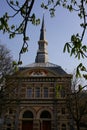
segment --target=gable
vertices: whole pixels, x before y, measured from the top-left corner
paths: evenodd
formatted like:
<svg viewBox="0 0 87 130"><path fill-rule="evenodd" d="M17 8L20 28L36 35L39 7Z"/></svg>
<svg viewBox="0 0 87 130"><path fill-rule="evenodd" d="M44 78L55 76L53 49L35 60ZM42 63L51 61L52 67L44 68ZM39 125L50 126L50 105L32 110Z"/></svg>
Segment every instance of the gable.
<svg viewBox="0 0 87 130"><path fill-rule="evenodd" d="M43 68L38 67L34 68L28 68L19 70L19 73L18 71L17 76L26 77L42 77L40 76L45 77L53 77L57 76L55 72L52 71L54 70L50 70L47 68Z"/></svg>

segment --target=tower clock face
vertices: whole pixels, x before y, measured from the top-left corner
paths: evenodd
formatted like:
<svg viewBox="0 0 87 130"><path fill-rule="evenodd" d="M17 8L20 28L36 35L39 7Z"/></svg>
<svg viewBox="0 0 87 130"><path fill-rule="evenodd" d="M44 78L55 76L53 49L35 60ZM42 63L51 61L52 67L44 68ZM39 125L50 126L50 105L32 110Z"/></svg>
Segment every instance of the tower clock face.
<svg viewBox="0 0 87 130"><path fill-rule="evenodd" d="M48 73L42 70L35 70L37 71L32 71L30 75L31 76L46 76L47 74Z"/></svg>

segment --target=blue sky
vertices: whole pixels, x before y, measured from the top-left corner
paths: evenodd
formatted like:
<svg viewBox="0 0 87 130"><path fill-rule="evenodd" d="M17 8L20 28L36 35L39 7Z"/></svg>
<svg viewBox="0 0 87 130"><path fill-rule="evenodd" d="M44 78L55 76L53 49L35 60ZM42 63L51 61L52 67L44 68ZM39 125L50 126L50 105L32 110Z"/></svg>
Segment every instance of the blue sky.
<svg viewBox="0 0 87 130"><path fill-rule="evenodd" d="M48 42L48 48L49 58L49 62L59 65L65 70L70 73L75 69L79 62L83 62L86 66L87 62L86 59L79 61L73 57L70 57L68 53L63 53L63 48L65 43L69 41L72 34L77 34L75 33L80 32L82 31L79 25L81 21L80 20L77 16L76 13L71 13L65 9L64 9L61 7L60 7L56 10L55 17L51 18L49 12L47 11L43 11L44 10L39 7L40 2L41 1L35 3L34 11L36 12L37 19L39 17L40 17L42 21L43 13L44 12L45 16L46 37L46 39ZM29 24L28 28L27 33L30 38L28 52L23 55L22 56L23 65L21 66L24 66L31 63L35 61L35 59L38 47L38 43L40 34L41 24L37 26L33 26L32 24ZM17 60L19 55L18 54L22 45L22 38L21 36L17 36L13 39L9 39L8 35L6 34L3 35L1 31L0 33L0 42L1 44L5 44L11 51L11 53L14 59ZM0 8L0 18L5 11L9 11L9 13L13 13L11 11L6 4L5 0L0 0L0 5L2 5ZM20 17L18 17L15 19L17 23L20 21ZM84 44L87 40L87 37L85 37L84 42Z"/></svg>

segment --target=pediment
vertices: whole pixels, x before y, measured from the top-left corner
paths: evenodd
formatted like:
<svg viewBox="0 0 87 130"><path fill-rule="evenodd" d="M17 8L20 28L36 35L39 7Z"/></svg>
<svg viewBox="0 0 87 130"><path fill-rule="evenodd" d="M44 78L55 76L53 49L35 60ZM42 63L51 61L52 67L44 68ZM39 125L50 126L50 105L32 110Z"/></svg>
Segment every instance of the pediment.
<svg viewBox="0 0 87 130"><path fill-rule="evenodd" d="M39 68L34 68L24 69L18 72L18 76L27 77L42 77L40 76L44 77L57 76L55 75L57 74L52 71L46 68L42 68L38 67Z"/></svg>

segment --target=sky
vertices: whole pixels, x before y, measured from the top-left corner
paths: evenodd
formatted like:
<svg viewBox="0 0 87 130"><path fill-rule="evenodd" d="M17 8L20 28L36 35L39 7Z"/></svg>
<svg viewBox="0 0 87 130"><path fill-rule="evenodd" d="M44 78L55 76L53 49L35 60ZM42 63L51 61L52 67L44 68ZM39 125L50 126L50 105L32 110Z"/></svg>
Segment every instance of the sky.
<svg viewBox="0 0 87 130"><path fill-rule="evenodd" d="M46 39L48 42L48 47L49 62L56 64L60 66L66 71L69 73L72 73L73 71L80 62L83 62L86 66L87 64L87 60L85 59L79 61L73 57L70 57L68 53L63 53L63 49L66 42L70 41L71 35L78 33L79 32L80 34L82 30L79 24L81 23L81 20L78 18L76 13L71 13L65 9L61 8L63 7L58 7L55 13L55 17L51 18L49 12L50 11L44 11L44 10L40 8L40 2L42 1L36 1L33 11L34 12L36 12L36 17L41 19L42 21L43 13L45 14L44 21L45 19L46 35ZM22 62L23 62L22 66L25 66L34 62L35 62L35 59L38 48L38 43L40 35L41 23L37 26L33 26L33 25L29 23L27 31L27 33L30 39L28 43L29 47L28 48L28 52L22 55ZM8 34L3 34L1 31L0 34L0 43L5 45L10 51L11 49L11 55L12 55L14 60L18 60L19 56L19 53L23 42L22 40L22 36L17 36L13 39L9 39L9 38ZM12 13L12 12L7 5L5 0L0 0L0 6L1 4L0 11L0 17L2 16L4 12L8 11L11 15ZM16 23L19 23L21 19L20 19L19 15L15 20ZM84 43L86 43L87 39L87 37L84 38ZM14 21L9 22L12 24ZM22 0L23 3L24 0ZM87 32L86 33L87 35Z"/></svg>

